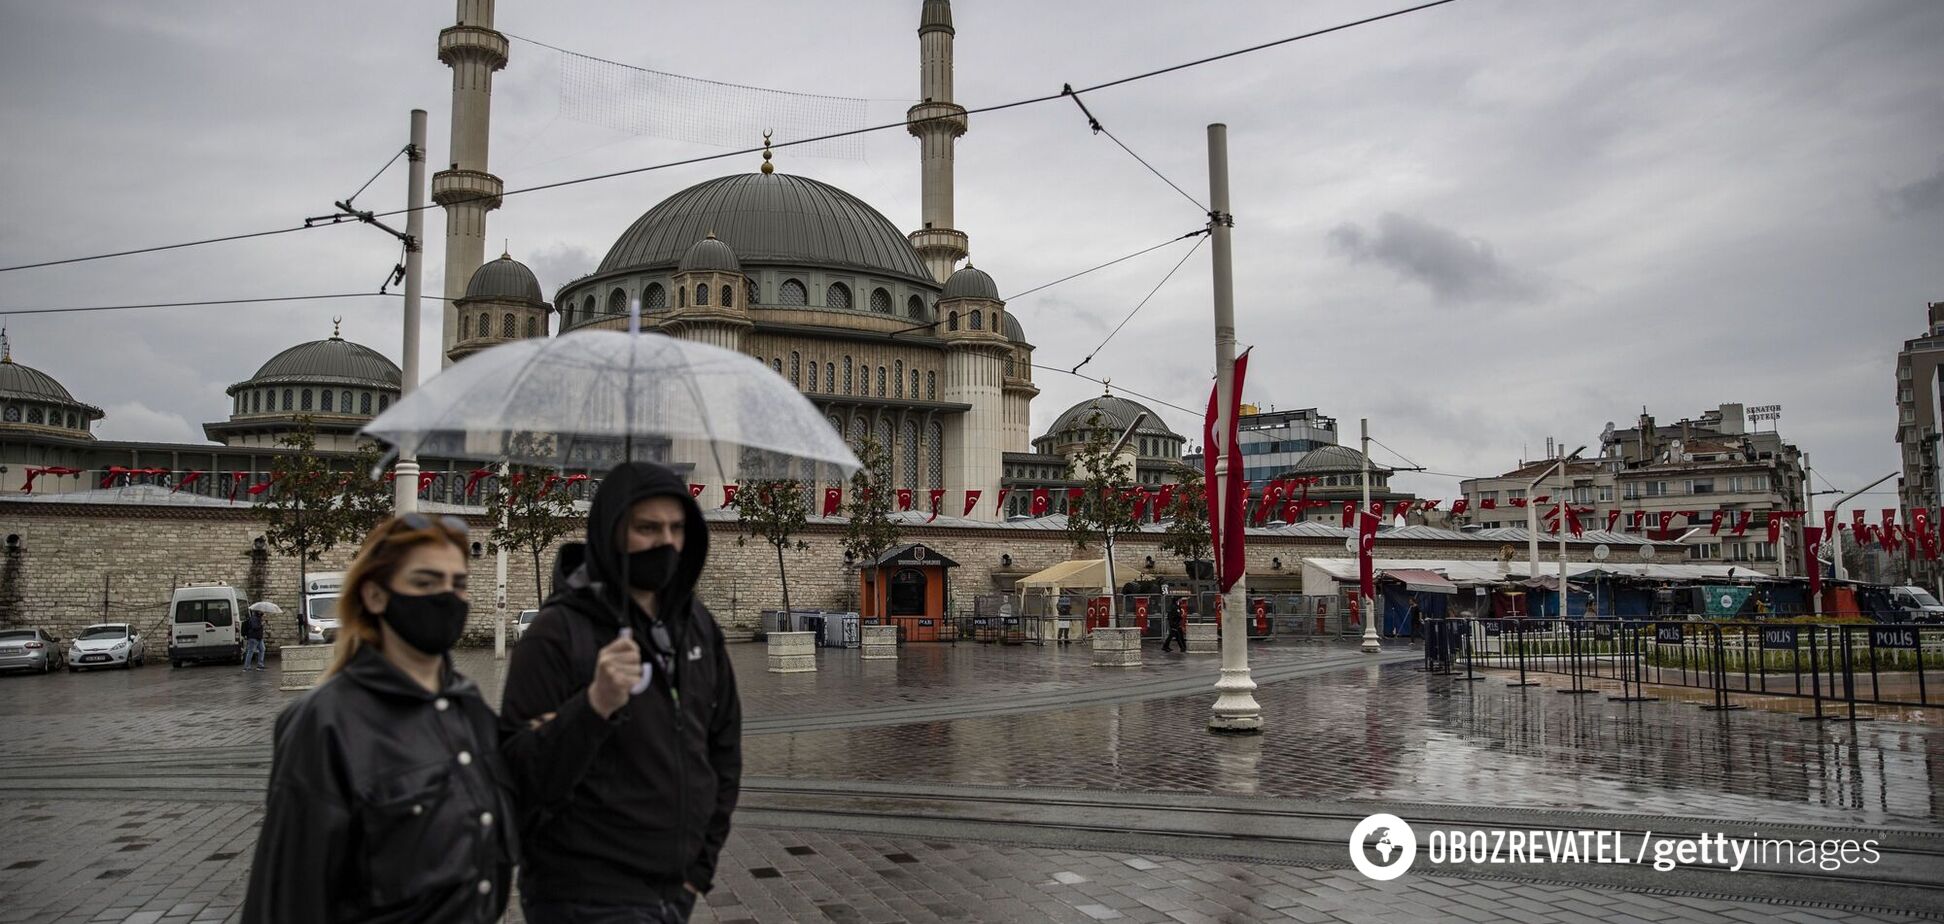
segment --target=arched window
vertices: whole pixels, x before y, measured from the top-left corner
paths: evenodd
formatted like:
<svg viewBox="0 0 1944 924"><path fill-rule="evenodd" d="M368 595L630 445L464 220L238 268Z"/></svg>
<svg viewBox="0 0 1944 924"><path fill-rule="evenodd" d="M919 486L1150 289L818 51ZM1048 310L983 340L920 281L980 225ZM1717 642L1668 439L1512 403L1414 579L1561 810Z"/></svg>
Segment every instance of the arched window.
<svg viewBox="0 0 1944 924"><path fill-rule="evenodd" d="M745 306L752 306L760 303L759 290L758 285L754 279L746 279L745 283L746 287L746 295Z"/></svg>
<svg viewBox="0 0 1944 924"><path fill-rule="evenodd" d="M783 370L781 357L772 360L771 365L774 372L780 376Z"/></svg>
<svg viewBox="0 0 1944 924"><path fill-rule="evenodd" d="M843 360L843 386L844 394L849 395L854 393L853 384L853 359L849 356L845 356Z"/></svg>
<svg viewBox="0 0 1944 924"><path fill-rule="evenodd" d="M973 330L983 330L983 321L981 311L975 309L970 313L969 320L969 327Z"/></svg>
<svg viewBox="0 0 1944 924"><path fill-rule="evenodd" d="M492 330L490 315L486 313L481 313L478 317L477 327L475 328L477 336L483 338L491 336Z"/></svg>
<svg viewBox="0 0 1944 924"><path fill-rule="evenodd" d="M917 399L919 395L919 373L917 369L911 370L910 395L913 400Z"/></svg>
<svg viewBox="0 0 1944 924"><path fill-rule="evenodd" d="M528 338L534 338L538 336L538 319L535 317L528 317L525 324L525 336Z"/></svg>
<svg viewBox="0 0 1944 924"><path fill-rule="evenodd" d="M877 367L877 380L876 384L877 396L881 398L886 397L887 387L887 368L881 365Z"/></svg>
<svg viewBox="0 0 1944 924"><path fill-rule="evenodd" d="M827 417L827 421L835 433L841 437L844 435L844 428L840 419L835 415L831 415Z"/></svg>
<svg viewBox="0 0 1944 924"><path fill-rule="evenodd" d="M340 393L340 401L339 406L342 412L347 414L351 412L352 404L352 394L349 390L345 390Z"/></svg>
<svg viewBox="0 0 1944 924"><path fill-rule="evenodd" d="M842 283L831 283L827 289L825 299L825 307L832 309L850 309L853 305L850 289Z"/></svg>
<svg viewBox="0 0 1944 924"><path fill-rule="evenodd" d="M462 314L462 321L461 340L468 339L471 337L472 322L470 314Z"/></svg>
<svg viewBox="0 0 1944 924"><path fill-rule="evenodd" d="M941 423L934 421L930 424L926 448L928 476L927 483L930 488L937 489L943 487L943 431Z"/></svg>
<svg viewBox="0 0 1944 924"><path fill-rule="evenodd" d="M596 301L594 295L590 294L584 300L582 308L582 316L585 321L591 321L594 317L596 313Z"/></svg>
<svg viewBox="0 0 1944 924"><path fill-rule="evenodd" d="M678 307L685 308L688 306L688 290L685 288L678 288L677 293L678 298L677 303Z"/></svg>
<svg viewBox="0 0 1944 924"><path fill-rule="evenodd" d="M934 371L926 371L926 400L936 400L936 376Z"/></svg>
<svg viewBox="0 0 1944 924"><path fill-rule="evenodd" d="M825 387L826 393L835 394L837 383L835 372L835 366L834 362L827 362L825 365Z"/></svg>
<svg viewBox="0 0 1944 924"><path fill-rule="evenodd" d="M66 421L68 429L78 429L77 416L71 412L66 415Z"/></svg>
<svg viewBox="0 0 1944 924"><path fill-rule="evenodd" d="M608 298L607 310L609 314L616 315L626 314L627 308L627 297L625 291L620 288L614 288Z"/></svg>
<svg viewBox="0 0 1944 924"><path fill-rule="evenodd" d="M31 424L42 424L44 421L44 410L39 406L29 406L27 413L27 422Z"/></svg>
<svg viewBox="0 0 1944 924"><path fill-rule="evenodd" d="M813 360L808 365L808 376L805 390L813 393L817 391L818 387L818 363Z"/></svg>
<svg viewBox="0 0 1944 924"><path fill-rule="evenodd" d="M1005 377L1012 378L1016 377L1016 364L1015 359L1010 353L1005 360Z"/></svg>
<svg viewBox="0 0 1944 924"><path fill-rule="evenodd" d="M790 380L793 385L801 387L801 353L793 350L790 354Z"/></svg>
<svg viewBox="0 0 1944 924"><path fill-rule="evenodd" d="M889 292L882 288L877 288L872 292L870 304L872 312L887 314L892 313L892 300Z"/></svg>
<svg viewBox="0 0 1944 924"><path fill-rule="evenodd" d="M708 306L710 291L708 285L699 283L695 287L694 297L696 306Z"/></svg>
<svg viewBox="0 0 1944 924"><path fill-rule="evenodd" d="M778 299L780 304L786 306L802 306L807 305L807 291L803 283L793 278L784 281L780 287Z"/></svg>
<svg viewBox="0 0 1944 924"><path fill-rule="evenodd" d="M372 395L368 392L361 392L360 395L359 405L360 409L359 413L363 415L370 415L372 412Z"/></svg>
<svg viewBox="0 0 1944 924"><path fill-rule="evenodd" d="M900 399L905 398L904 389L903 363L901 359L894 362L895 369L893 377L895 396Z"/></svg>
<svg viewBox="0 0 1944 924"><path fill-rule="evenodd" d="M562 319L562 331L573 326L575 318L574 310L570 302L563 302L560 310Z"/></svg>
<svg viewBox="0 0 1944 924"><path fill-rule="evenodd" d="M501 336L505 339L516 339L518 330L516 317L513 313L508 313L503 316L501 328Z"/></svg>
<svg viewBox="0 0 1944 924"><path fill-rule="evenodd" d="M389 395L380 394L378 404L378 409L381 414L383 412L388 408L390 401Z"/></svg>
<svg viewBox="0 0 1944 924"><path fill-rule="evenodd" d="M661 311L667 308L666 291L659 283L650 283L644 291L643 300L643 312Z"/></svg>
<svg viewBox="0 0 1944 924"><path fill-rule="evenodd" d="M720 290L720 300L723 307L733 307L733 288L728 285L723 285Z"/></svg>
<svg viewBox="0 0 1944 924"><path fill-rule="evenodd" d="M291 388L282 390L282 410L289 411L294 409L294 392Z"/></svg>
<svg viewBox="0 0 1944 924"><path fill-rule="evenodd" d="M868 424L861 416L851 418L847 443L854 449L860 447L868 434Z"/></svg>
<svg viewBox="0 0 1944 924"><path fill-rule="evenodd" d="M948 322L947 326L949 330L955 331L959 329L959 316L957 311L951 311L948 316Z"/></svg>
<svg viewBox="0 0 1944 924"><path fill-rule="evenodd" d="M912 319L918 320L922 320L924 316L924 303L922 298L917 295L913 295L908 298L906 308L907 316Z"/></svg>
<svg viewBox="0 0 1944 924"><path fill-rule="evenodd" d="M908 488L916 488L918 484L919 440L917 424L913 421L907 420L904 424L901 432L900 451L902 469L899 482L901 486Z"/></svg>
<svg viewBox="0 0 1944 924"><path fill-rule="evenodd" d="M251 409L253 413L260 413L262 410L262 401L263 393L259 391L251 393Z"/></svg>
<svg viewBox="0 0 1944 924"><path fill-rule="evenodd" d="M884 453L885 470L881 472L880 476L885 483L889 483L891 479L893 463L896 457L895 453L894 432L893 423L888 419L879 419L877 426L876 440Z"/></svg>
<svg viewBox="0 0 1944 924"><path fill-rule="evenodd" d="M333 404L334 392L329 389L324 389L319 396L321 411L329 412L333 411Z"/></svg>

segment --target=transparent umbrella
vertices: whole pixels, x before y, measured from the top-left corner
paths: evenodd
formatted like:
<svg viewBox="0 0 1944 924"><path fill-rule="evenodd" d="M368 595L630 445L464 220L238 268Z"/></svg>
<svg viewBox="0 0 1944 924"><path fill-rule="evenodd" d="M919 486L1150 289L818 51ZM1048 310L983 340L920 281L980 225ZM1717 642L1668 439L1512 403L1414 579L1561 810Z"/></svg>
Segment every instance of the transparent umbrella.
<svg viewBox="0 0 1944 924"><path fill-rule="evenodd" d="M362 429L411 455L501 461L599 473L622 461L656 461L672 465L696 482L717 483L784 478L835 482L862 466L821 413L792 385L757 360L733 350L638 330L638 308L632 309L630 332L578 331L551 338L520 340L480 352L440 372Z"/></svg>

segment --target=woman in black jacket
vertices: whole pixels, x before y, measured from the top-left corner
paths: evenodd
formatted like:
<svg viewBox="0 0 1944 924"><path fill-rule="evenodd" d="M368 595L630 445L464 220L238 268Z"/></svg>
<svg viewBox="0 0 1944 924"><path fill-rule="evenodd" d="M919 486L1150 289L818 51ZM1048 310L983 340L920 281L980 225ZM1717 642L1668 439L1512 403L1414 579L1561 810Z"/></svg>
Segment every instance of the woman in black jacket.
<svg viewBox="0 0 1944 924"><path fill-rule="evenodd" d="M347 574L337 607L340 622L335 657L320 686L284 710L277 722L266 813L255 853L242 920L248 922L491 922L501 918L518 854L493 715L472 682L453 670L446 653L462 634L467 616L467 529L461 520L409 514L386 521L370 534Z"/></svg>

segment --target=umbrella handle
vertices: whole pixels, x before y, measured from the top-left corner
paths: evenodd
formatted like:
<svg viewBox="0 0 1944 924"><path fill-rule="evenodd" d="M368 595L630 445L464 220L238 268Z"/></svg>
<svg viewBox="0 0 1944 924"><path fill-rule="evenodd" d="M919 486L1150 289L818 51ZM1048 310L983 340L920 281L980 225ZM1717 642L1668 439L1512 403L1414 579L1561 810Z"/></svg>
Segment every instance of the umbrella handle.
<svg viewBox="0 0 1944 924"><path fill-rule="evenodd" d="M641 664L641 678L630 690L631 695L638 695L645 691L650 684L653 671L653 662L644 659ZM620 630L618 637L624 639L632 639L632 628L625 627Z"/></svg>

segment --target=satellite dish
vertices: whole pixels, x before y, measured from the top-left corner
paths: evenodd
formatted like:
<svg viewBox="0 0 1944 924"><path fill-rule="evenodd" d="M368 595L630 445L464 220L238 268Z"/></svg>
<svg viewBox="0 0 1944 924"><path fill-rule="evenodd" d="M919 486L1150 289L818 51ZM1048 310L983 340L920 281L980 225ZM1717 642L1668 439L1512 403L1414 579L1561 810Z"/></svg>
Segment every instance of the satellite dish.
<svg viewBox="0 0 1944 924"><path fill-rule="evenodd" d="M1597 544L1592 551L1593 558L1597 561L1605 561L1609 558L1611 551L1609 547L1605 544Z"/></svg>
<svg viewBox="0 0 1944 924"><path fill-rule="evenodd" d="M1652 561L1655 557L1655 548L1650 544L1641 544L1639 551L1639 557L1644 561Z"/></svg>
<svg viewBox="0 0 1944 924"><path fill-rule="evenodd" d="M1359 553L1360 549L1359 537L1355 536L1349 536L1345 542L1345 548L1347 552L1354 555Z"/></svg>

